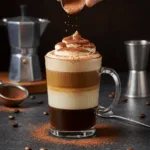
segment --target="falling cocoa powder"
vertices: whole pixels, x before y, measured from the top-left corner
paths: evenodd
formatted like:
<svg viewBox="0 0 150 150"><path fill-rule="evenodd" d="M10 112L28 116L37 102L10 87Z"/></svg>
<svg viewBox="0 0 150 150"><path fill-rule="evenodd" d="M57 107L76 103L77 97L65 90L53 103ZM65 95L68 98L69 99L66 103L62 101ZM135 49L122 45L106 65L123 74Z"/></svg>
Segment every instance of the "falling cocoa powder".
<svg viewBox="0 0 150 150"><path fill-rule="evenodd" d="M85 0L63 0L63 6L65 11L69 14L75 14L81 11L85 4Z"/></svg>
<svg viewBox="0 0 150 150"><path fill-rule="evenodd" d="M15 109L18 109L18 108L11 107L1 106L0 107L0 112L14 112ZM24 108L19 108L20 113L21 112L22 112L26 109Z"/></svg>
<svg viewBox="0 0 150 150"><path fill-rule="evenodd" d="M58 144L68 145L83 146L87 147L88 146L96 146L101 145L110 144L114 143L117 138L117 134L118 132L117 128L113 127L109 125L104 124L100 124L96 125L97 134L96 137L87 138L83 139L74 139L70 140L55 137L50 134L50 128L51 128L49 123L44 123L46 124L41 124L37 126L32 129L31 134L35 140L44 142L48 143L49 142Z"/></svg>

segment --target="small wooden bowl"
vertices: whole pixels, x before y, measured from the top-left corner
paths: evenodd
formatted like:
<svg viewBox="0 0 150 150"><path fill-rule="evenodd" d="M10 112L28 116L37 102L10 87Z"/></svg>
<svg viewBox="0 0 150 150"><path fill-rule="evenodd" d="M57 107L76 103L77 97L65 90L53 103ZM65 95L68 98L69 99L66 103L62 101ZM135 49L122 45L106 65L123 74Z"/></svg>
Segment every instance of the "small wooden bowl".
<svg viewBox="0 0 150 150"><path fill-rule="evenodd" d="M6 106L11 107L15 107L17 106L21 103L28 97L29 93L27 89L21 86L13 84L9 84L5 83L7 84L2 84L0 87L0 102Z"/></svg>

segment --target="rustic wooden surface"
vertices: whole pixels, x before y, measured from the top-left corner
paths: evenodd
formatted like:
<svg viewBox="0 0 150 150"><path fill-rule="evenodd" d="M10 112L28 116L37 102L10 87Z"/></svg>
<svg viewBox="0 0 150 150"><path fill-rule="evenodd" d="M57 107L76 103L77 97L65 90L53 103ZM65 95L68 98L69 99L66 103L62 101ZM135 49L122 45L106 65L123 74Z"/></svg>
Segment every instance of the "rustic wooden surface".
<svg viewBox="0 0 150 150"><path fill-rule="evenodd" d="M43 93L47 91L46 79L40 80L41 81L27 82L14 82L9 80L8 77L8 73L6 72L0 72L0 80L4 83L9 83L18 84L22 86L23 86L28 89L29 93Z"/></svg>

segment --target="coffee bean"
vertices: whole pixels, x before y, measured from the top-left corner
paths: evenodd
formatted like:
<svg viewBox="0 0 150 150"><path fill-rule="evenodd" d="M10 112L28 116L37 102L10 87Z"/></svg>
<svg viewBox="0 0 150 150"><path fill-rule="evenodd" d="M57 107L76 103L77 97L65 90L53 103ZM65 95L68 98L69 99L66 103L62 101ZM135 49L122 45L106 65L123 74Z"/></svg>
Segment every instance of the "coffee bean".
<svg viewBox="0 0 150 150"><path fill-rule="evenodd" d="M31 94L30 99L36 99L36 98L33 94L32 96Z"/></svg>
<svg viewBox="0 0 150 150"><path fill-rule="evenodd" d="M120 99L124 102L128 102L126 101L129 99L125 98Z"/></svg>
<svg viewBox="0 0 150 150"><path fill-rule="evenodd" d="M18 127L18 123L17 122L13 122L12 125L14 127Z"/></svg>
<svg viewBox="0 0 150 150"><path fill-rule="evenodd" d="M114 95L110 94L107 96L110 98L114 98Z"/></svg>
<svg viewBox="0 0 150 150"><path fill-rule="evenodd" d="M115 96L115 92L111 92L108 96L110 98L114 98Z"/></svg>
<svg viewBox="0 0 150 150"><path fill-rule="evenodd" d="M23 149L26 150L32 150L32 148L28 146L27 146Z"/></svg>
<svg viewBox="0 0 150 150"><path fill-rule="evenodd" d="M43 112L44 115L48 115L50 113L46 112Z"/></svg>
<svg viewBox="0 0 150 150"><path fill-rule="evenodd" d="M146 101L145 103L146 105L150 105L150 101Z"/></svg>
<svg viewBox="0 0 150 150"><path fill-rule="evenodd" d="M29 61L25 58L22 60L23 64L27 64L28 62Z"/></svg>
<svg viewBox="0 0 150 150"><path fill-rule="evenodd" d="M132 147L130 148L126 149L128 150L134 150L134 148Z"/></svg>
<svg viewBox="0 0 150 150"><path fill-rule="evenodd" d="M38 101L38 104L43 104L43 101Z"/></svg>
<svg viewBox="0 0 150 150"><path fill-rule="evenodd" d="M115 96L115 92L110 93Z"/></svg>
<svg viewBox="0 0 150 150"><path fill-rule="evenodd" d="M147 116L144 114L140 114L140 116L139 117L143 119L144 118Z"/></svg>
<svg viewBox="0 0 150 150"><path fill-rule="evenodd" d="M19 113L20 112L19 109L15 109L14 112L15 113Z"/></svg>
<svg viewBox="0 0 150 150"><path fill-rule="evenodd" d="M15 117L11 115L7 117L11 120L14 120L15 118Z"/></svg>
<svg viewBox="0 0 150 150"><path fill-rule="evenodd" d="M46 148L40 148L40 150L49 150Z"/></svg>

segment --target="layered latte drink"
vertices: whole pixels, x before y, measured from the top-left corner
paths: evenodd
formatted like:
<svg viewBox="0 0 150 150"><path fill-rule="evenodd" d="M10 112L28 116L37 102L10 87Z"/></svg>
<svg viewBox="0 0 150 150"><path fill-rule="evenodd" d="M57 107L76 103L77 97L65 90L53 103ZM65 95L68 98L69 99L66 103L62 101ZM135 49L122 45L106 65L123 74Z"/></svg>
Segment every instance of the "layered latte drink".
<svg viewBox="0 0 150 150"><path fill-rule="evenodd" d="M48 98L50 113L50 117L51 129L64 132L75 132L87 130L94 128L96 121L96 115L95 115L98 104L99 92L99 82L100 78L99 71L101 67L101 63L102 59L101 55L97 52L95 45L88 40L81 37L77 31L72 36L66 37L59 43L55 44L55 50L50 51L45 57L46 68L48 89Z"/></svg>

